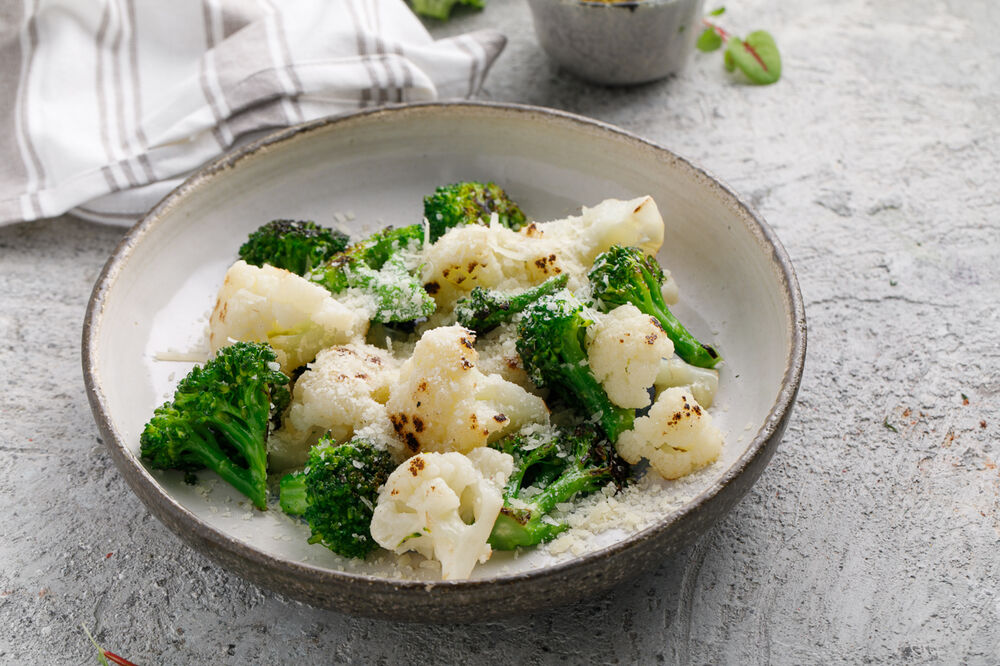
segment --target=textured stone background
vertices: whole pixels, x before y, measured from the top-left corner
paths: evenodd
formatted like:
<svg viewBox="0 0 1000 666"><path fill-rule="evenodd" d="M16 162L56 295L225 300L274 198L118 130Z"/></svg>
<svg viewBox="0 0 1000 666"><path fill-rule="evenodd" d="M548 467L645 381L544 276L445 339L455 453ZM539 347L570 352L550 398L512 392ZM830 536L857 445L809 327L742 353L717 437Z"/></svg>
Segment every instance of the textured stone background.
<svg viewBox="0 0 1000 666"><path fill-rule="evenodd" d="M773 87L751 88L729 80L718 54L699 55L678 79L626 90L590 87L558 74L539 51L523 1L491 0L488 9L433 29L440 34L498 25L511 40L490 76L484 97L564 108L623 126L701 163L750 199L777 230L797 268L810 324L809 356L796 412L776 457L751 494L693 548L611 593L568 608L479 625L430 627L365 620L306 607L246 583L183 545L150 515L125 485L100 444L83 389L79 357L80 327L90 288L122 230L65 219L0 228L0 582L0 663L95 663L79 624L86 623L105 646L142 664L319 661L466 663L572 661L667 663L1000 662L1000 517L997 433L1000 428L1000 239L1000 40L1000 5L993 0L750 0L730 5L726 23L738 32L764 27L774 32L785 59L785 78Z"/></svg>

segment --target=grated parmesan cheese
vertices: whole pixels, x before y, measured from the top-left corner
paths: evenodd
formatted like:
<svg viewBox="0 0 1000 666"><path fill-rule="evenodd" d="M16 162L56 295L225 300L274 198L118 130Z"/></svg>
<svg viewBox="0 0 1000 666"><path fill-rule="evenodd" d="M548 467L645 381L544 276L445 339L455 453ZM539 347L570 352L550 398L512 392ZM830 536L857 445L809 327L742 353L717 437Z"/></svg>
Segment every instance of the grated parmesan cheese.
<svg viewBox="0 0 1000 666"><path fill-rule="evenodd" d="M153 360L164 362L181 362L204 363L209 359L211 354L208 349L200 349L188 351L180 351L173 349L169 349L165 351L157 352L153 355Z"/></svg>

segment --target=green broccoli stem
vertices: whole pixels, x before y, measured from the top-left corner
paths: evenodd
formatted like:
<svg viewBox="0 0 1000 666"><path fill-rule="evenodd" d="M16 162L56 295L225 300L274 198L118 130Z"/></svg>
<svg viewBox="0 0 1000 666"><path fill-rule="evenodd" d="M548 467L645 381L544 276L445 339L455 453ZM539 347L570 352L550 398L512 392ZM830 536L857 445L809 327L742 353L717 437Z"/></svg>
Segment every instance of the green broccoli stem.
<svg viewBox="0 0 1000 666"><path fill-rule="evenodd" d="M521 311L530 304L544 296L552 294L565 287L568 281L568 274L564 273L548 279L539 285L530 288L521 293L509 298L510 308L515 312Z"/></svg>
<svg viewBox="0 0 1000 666"><path fill-rule="evenodd" d="M655 317L674 345L674 350L682 360L697 367L712 368L719 362L720 358L717 352L712 348L701 343L690 333L686 329L672 313L663 299L660 285L644 272L643 276L648 288L645 292L649 295L640 302L632 303L646 314Z"/></svg>
<svg viewBox="0 0 1000 666"><path fill-rule="evenodd" d="M512 510L505 506L497 517L488 541L492 549L500 550L513 550L519 547L529 547L551 540L560 533L568 529L568 525L564 523L554 524L542 522L540 518L542 514L524 511ZM522 521L522 516L527 513L531 516Z"/></svg>
<svg viewBox="0 0 1000 666"><path fill-rule="evenodd" d="M611 442L616 442L621 433L631 429L634 424L634 410L620 408L610 402L604 390L591 373L589 367L568 363L563 365L561 369L563 373L565 382L575 388L577 396L583 404L588 414L597 420L605 434Z"/></svg>
<svg viewBox="0 0 1000 666"><path fill-rule="evenodd" d="M536 301L543 297L554 293L565 287L568 281L568 275L564 273L548 279L542 283L512 296L479 287L474 288L468 297L459 301L456 313L459 323L479 333L485 333L503 323L511 320L514 316Z"/></svg>
<svg viewBox="0 0 1000 666"><path fill-rule="evenodd" d="M601 486L600 480L601 476L582 468L577 462L535 496L526 508L513 508L505 505L495 523L489 539L491 547L501 550L511 550L518 547L526 547L550 540L569 527L566 523L543 522L543 517L548 515L560 503L570 501L576 494L593 492Z"/></svg>
<svg viewBox="0 0 1000 666"><path fill-rule="evenodd" d="M562 362L558 369L565 384L572 387L585 408L587 416L595 417L611 442L616 442L621 433L632 428L634 421L634 410L620 408L611 403L601 385L591 372L581 339L585 329L580 328L564 332L565 340L559 345L563 352Z"/></svg>
<svg viewBox="0 0 1000 666"><path fill-rule="evenodd" d="M267 418L270 412L269 398L262 392L256 391L246 396L244 412L222 411L217 418L211 420L210 425L227 437L247 462L246 468L252 482L256 482L256 487L265 490L247 494L259 509L266 510L267 449L262 443L266 440L268 425ZM243 417L243 413L258 414L264 415L263 423L258 425L247 422Z"/></svg>
<svg viewBox="0 0 1000 666"><path fill-rule="evenodd" d="M514 470L508 479L504 491L504 497L515 497L520 491L526 475L536 464L543 461L552 454L554 447L554 441L546 445L539 446L529 451L527 455L520 455L516 462Z"/></svg>
<svg viewBox="0 0 1000 666"><path fill-rule="evenodd" d="M603 484L595 483L598 476L576 463L571 466L557 479L545 487L543 491L532 499L535 510L544 515L550 513L559 503L566 502L573 498L576 494L593 492Z"/></svg>
<svg viewBox="0 0 1000 666"><path fill-rule="evenodd" d="M266 487L259 483L259 474L254 472L253 468L245 468L238 465L223 451L207 427L203 427L190 431L188 451L204 466L214 471L217 475L251 500L255 507L261 510L266 510ZM241 437L245 434L238 428L232 428L232 432L239 432ZM245 447L244 443L239 447L242 453Z"/></svg>
<svg viewBox="0 0 1000 666"><path fill-rule="evenodd" d="M308 507L308 497L305 474L294 473L287 475L281 479L280 486L280 497L279 501L282 511L290 515L300 516L305 514Z"/></svg>
<svg viewBox="0 0 1000 666"><path fill-rule="evenodd" d="M489 541L493 548L505 550L534 545L551 539L567 528L567 524L558 522L551 516L554 510L578 496L593 493L609 482L619 483L618 474L622 471L615 461L616 456L610 443L599 438L597 426L592 425L576 427L572 432L560 431L558 435L538 441L538 436L513 436L489 445L514 457L514 469L503 492L504 504L493 527Z"/></svg>

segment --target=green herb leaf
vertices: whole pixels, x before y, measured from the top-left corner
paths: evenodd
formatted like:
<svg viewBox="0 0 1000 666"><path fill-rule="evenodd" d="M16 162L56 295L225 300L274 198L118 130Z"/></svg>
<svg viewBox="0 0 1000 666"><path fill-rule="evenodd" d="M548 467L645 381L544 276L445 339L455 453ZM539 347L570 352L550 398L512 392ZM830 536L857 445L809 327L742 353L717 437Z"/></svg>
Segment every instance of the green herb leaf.
<svg viewBox="0 0 1000 666"><path fill-rule="evenodd" d="M726 9L723 5L713 10L708 13L708 16L719 16L725 13Z"/></svg>
<svg viewBox="0 0 1000 666"><path fill-rule="evenodd" d="M706 28L699 37L696 43L696 47L703 52L711 52L720 48L723 43L721 36L712 28Z"/></svg>
<svg viewBox="0 0 1000 666"><path fill-rule="evenodd" d="M883 422L883 426L891 431L895 433L899 432L897 428L892 424L889 422L887 417L886 417Z"/></svg>
<svg viewBox="0 0 1000 666"><path fill-rule="evenodd" d="M779 52L772 36L767 31L756 31L749 34L745 41L734 37L729 40L726 53L727 59L731 58L733 64L737 67L754 83L760 85L766 85L776 82L781 76L781 60Z"/></svg>
<svg viewBox="0 0 1000 666"><path fill-rule="evenodd" d="M727 72L732 72L735 70L736 66L735 62L728 50L724 54L724 65Z"/></svg>

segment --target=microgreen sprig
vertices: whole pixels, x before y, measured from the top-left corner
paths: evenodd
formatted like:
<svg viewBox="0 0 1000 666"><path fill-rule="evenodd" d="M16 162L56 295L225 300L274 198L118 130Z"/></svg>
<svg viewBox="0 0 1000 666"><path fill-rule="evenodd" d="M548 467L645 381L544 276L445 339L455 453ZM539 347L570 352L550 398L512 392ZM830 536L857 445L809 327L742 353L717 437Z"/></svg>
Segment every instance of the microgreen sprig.
<svg viewBox="0 0 1000 666"><path fill-rule="evenodd" d="M85 625L81 624L82 628L90 641L97 650L97 655L98 663L102 666L111 666L112 663L118 666L136 666L135 664L120 656L104 649L98 644Z"/></svg>
<svg viewBox="0 0 1000 666"><path fill-rule="evenodd" d="M723 6L709 13L703 20L705 27L696 44L697 48L704 52L713 52L726 43L724 58L725 68L731 72L738 68L753 84L764 85L776 82L781 77L781 57L773 38L768 32L761 30L751 32L744 40L734 36L708 18L720 16L726 11Z"/></svg>

